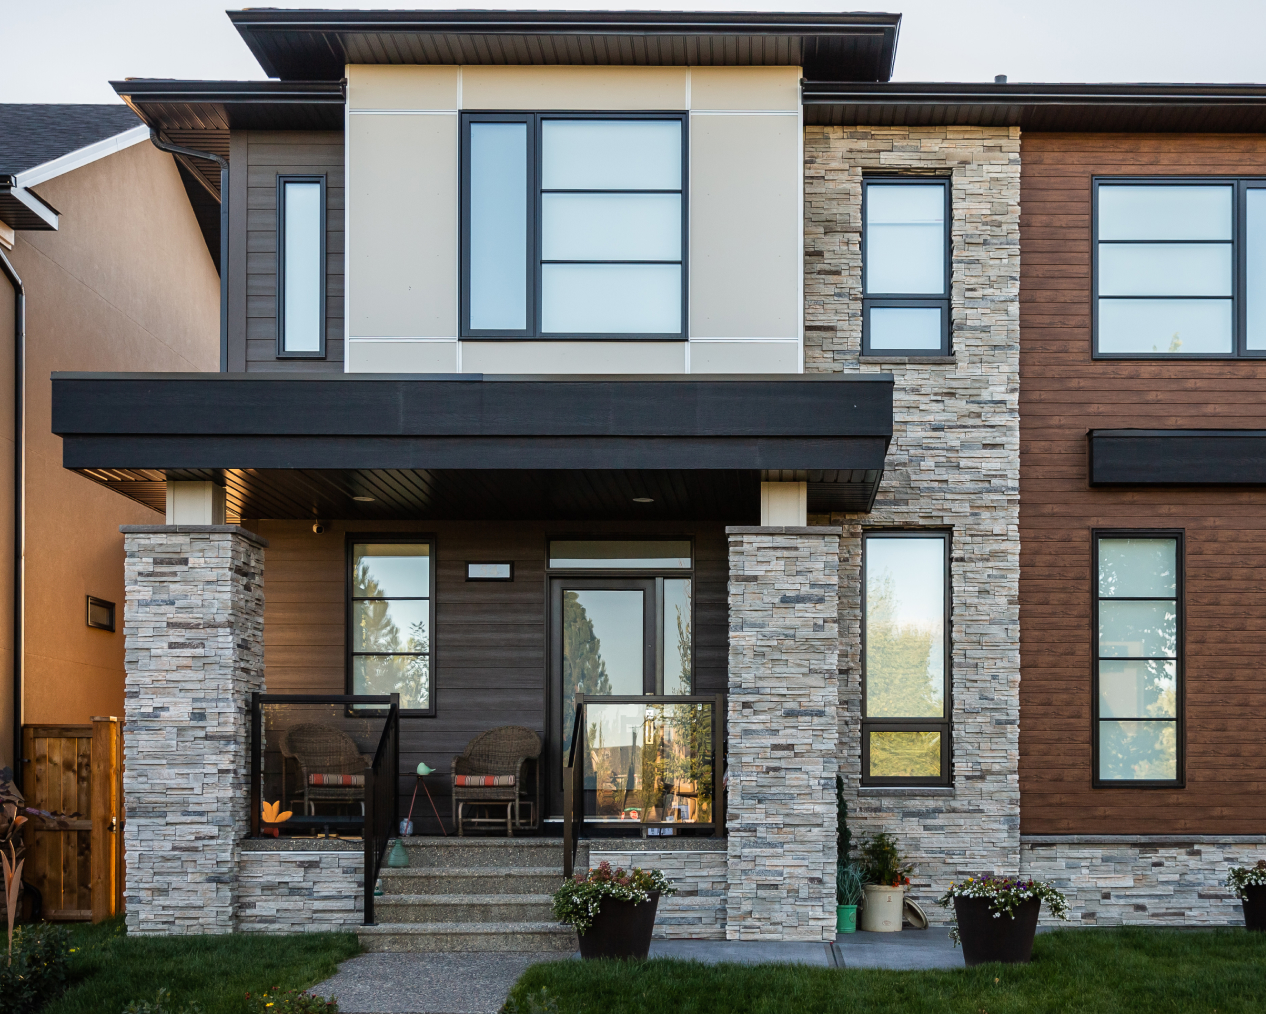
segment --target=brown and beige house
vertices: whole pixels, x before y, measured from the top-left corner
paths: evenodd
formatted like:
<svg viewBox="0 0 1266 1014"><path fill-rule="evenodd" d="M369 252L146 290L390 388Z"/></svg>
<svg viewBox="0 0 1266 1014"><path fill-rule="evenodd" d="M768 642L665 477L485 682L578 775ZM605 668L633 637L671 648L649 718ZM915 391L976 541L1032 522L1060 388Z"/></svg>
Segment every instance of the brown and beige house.
<svg viewBox="0 0 1266 1014"><path fill-rule="evenodd" d="M1266 850L1266 823L1250 801L1266 770L1252 660L1261 622L1254 523L1266 478L1256 412L1266 183L1266 90L1257 87L891 83L900 15L249 11L229 15L270 81L119 81L121 97L217 194L226 223L221 371L55 373L52 422L67 469L152 511L125 528L128 922L138 932L280 931L356 924L370 947L567 947L544 898L560 867L603 859L664 867L682 888L659 912L667 936L831 940L838 774L855 833L892 832L918 867L912 893L926 904L956 878L987 871L1055 880L1082 923L1225 924L1240 919L1225 869ZM411 810L410 868L382 867L398 818ZM512 896L483 910L490 875ZM419 763L437 808L416 801ZM471 792L466 772L501 780Z"/></svg>

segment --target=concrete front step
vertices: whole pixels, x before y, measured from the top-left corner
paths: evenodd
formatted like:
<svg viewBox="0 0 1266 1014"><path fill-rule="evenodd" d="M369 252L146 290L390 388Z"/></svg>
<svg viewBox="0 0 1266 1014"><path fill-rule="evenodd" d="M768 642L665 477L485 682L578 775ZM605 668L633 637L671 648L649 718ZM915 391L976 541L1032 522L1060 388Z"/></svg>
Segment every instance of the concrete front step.
<svg viewBox="0 0 1266 1014"><path fill-rule="evenodd" d="M544 867L557 865L561 870L563 855L561 840L546 838L406 838L400 839L406 850L411 868L430 867L497 867L520 866Z"/></svg>
<svg viewBox="0 0 1266 1014"><path fill-rule="evenodd" d="M383 868L379 880L385 895L496 895L553 894L562 883L562 869L549 867L488 867L474 868Z"/></svg>
<svg viewBox="0 0 1266 1014"><path fill-rule="evenodd" d="M551 922L389 923L379 921L378 925L358 927L357 932L362 948L369 952L455 952L550 951L569 953L576 951L578 946L574 932L570 927Z"/></svg>
<svg viewBox="0 0 1266 1014"><path fill-rule="evenodd" d="M375 914L378 921L385 923L478 923L501 922L548 922L552 920L552 897L546 894L437 895L419 894L385 894L375 899Z"/></svg>

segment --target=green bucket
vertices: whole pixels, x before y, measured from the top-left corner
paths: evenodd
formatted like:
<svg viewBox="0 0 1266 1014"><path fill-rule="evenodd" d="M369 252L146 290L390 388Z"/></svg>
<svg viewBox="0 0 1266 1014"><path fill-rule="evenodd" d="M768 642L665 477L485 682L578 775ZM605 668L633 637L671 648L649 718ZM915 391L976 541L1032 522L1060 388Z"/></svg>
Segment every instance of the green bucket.
<svg viewBox="0 0 1266 1014"><path fill-rule="evenodd" d="M837 905L837 933L852 933L856 932L857 905Z"/></svg>

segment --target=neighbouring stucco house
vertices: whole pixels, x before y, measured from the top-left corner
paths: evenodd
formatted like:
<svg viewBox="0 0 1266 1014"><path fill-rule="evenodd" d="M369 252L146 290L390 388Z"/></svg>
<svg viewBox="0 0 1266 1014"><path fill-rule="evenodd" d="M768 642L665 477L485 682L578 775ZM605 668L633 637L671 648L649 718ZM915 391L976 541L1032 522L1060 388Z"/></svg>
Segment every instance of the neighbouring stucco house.
<svg viewBox="0 0 1266 1014"><path fill-rule="evenodd" d="M661 934L822 941L835 935L836 775L842 776L854 833L891 831L918 866L911 892L926 907L953 879L987 870L1055 879L1082 922L1231 923L1240 917L1221 881L1227 864L1264 846L1262 817L1235 787L1265 764L1249 674L1259 606L1248 559L1265 478L1226 448L1256 448L1255 234L1264 91L1253 87L889 83L900 15L866 14L243 11L229 15L271 81L119 81L117 91L168 143L229 158L222 374L56 374L53 421L68 468L165 515L126 529L128 919L137 932L279 931L359 924L368 947L567 947L542 898L580 830L578 858L663 866L683 890L660 909ZM513 724L541 737L540 763L516 770L533 836L446 853L451 762L476 735ZM407 871L381 869L395 816L410 806L419 761L435 768ZM470 916L479 887L518 862L513 917ZM270 800L295 816L275 828L259 817ZM319 763L299 741L317 728L328 747ZM576 782L565 771L574 734L584 736Z"/></svg>

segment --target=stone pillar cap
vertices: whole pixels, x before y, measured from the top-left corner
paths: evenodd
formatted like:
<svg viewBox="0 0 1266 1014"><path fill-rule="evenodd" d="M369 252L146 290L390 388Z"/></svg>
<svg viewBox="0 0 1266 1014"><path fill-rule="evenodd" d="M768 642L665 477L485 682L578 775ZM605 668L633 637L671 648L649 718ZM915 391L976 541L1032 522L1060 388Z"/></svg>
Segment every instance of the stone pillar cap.
<svg viewBox="0 0 1266 1014"><path fill-rule="evenodd" d="M227 524L225 525L122 525L118 528L122 534L227 534L238 535L267 549L269 543L267 539L237 524Z"/></svg>
<svg viewBox="0 0 1266 1014"><path fill-rule="evenodd" d="M727 526L725 530L727 535L781 535L840 536L842 532L842 526Z"/></svg>

